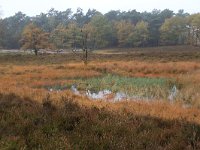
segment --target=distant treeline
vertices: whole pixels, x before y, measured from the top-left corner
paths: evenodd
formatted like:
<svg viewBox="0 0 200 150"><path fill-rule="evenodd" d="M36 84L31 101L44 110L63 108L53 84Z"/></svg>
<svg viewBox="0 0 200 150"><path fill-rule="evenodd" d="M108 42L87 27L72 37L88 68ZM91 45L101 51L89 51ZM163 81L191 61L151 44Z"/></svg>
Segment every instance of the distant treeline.
<svg viewBox="0 0 200 150"><path fill-rule="evenodd" d="M74 14L70 8L65 11L58 11L54 9L49 10L47 13L42 13L34 17L27 16L21 12L16 13L15 15L4 19L0 19L0 47L7 49L20 49L25 43L29 41L29 46L24 46L30 49L30 45L36 44L27 39L31 36L35 39L33 32L41 32L47 38L41 38L49 41L47 42L51 44L50 48L61 49L76 48L81 47L84 38L85 39L89 48L125 47L141 47L165 45L180 45L187 44L198 45L200 38L200 14L193 14L185 13L184 10L179 10L177 14L168 9L162 11L158 10L154 10L151 12L137 12L136 10L126 11L113 10L104 14L94 9L93 10L89 9L85 14L81 8L78 8ZM27 34L26 39L23 38L23 34ZM35 34L36 37L40 36L39 34Z"/></svg>

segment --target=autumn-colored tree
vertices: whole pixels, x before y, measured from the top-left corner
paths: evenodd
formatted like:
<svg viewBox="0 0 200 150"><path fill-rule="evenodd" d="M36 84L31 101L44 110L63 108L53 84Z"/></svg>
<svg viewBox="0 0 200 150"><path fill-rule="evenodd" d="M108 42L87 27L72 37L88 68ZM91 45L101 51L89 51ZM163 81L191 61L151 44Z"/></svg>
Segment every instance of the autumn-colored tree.
<svg viewBox="0 0 200 150"><path fill-rule="evenodd" d="M49 34L43 31L35 25L31 23L32 24L27 25L24 29L22 35L21 42L22 46L21 48L26 50L27 49L33 49L36 56L37 54L38 56L38 51L41 49L50 49L52 48L52 44L49 43Z"/></svg>
<svg viewBox="0 0 200 150"><path fill-rule="evenodd" d="M186 40L187 35L186 20L184 17L176 16L177 17L173 17L165 20L164 24L162 25L160 29L161 35L161 40L163 44L170 44L174 45L175 44L184 44Z"/></svg>
<svg viewBox="0 0 200 150"><path fill-rule="evenodd" d="M127 46L132 47L133 45L133 41L132 37L134 36L134 25L129 21L121 20L123 21L116 22L115 24L115 28L117 32L117 37L119 46L122 47Z"/></svg>
<svg viewBox="0 0 200 150"><path fill-rule="evenodd" d="M97 37L96 33L98 32L96 31L97 29L90 23L86 24L85 24L82 29L82 31L85 36L87 35L87 42L86 40L87 44L87 48L90 49L95 49L96 47Z"/></svg>
<svg viewBox="0 0 200 150"><path fill-rule="evenodd" d="M134 29L133 40L133 45L136 46L144 46L147 41L149 37L148 23L143 21L141 21L137 23Z"/></svg>
<svg viewBox="0 0 200 150"><path fill-rule="evenodd" d="M110 44L109 41L113 36L113 30L112 25L108 20L106 17L101 14L96 14L98 15L93 16L90 23L90 27L91 25L93 29L95 29L96 46L98 48L102 48L108 46Z"/></svg>
<svg viewBox="0 0 200 150"><path fill-rule="evenodd" d="M63 25L61 24L57 26L56 29L54 29L50 36L51 40L56 48L60 49L64 49L68 47L68 39L69 41L67 34L67 28Z"/></svg>
<svg viewBox="0 0 200 150"><path fill-rule="evenodd" d="M200 43L200 13L196 14L194 14L190 16L189 15L187 19L188 23L188 27L187 25L188 29L188 33L189 43L196 46Z"/></svg>
<svg viewBox="0 0 200 150"><path fill-rule="evenodd" d="M68 24L67 29L68 46L69 47L73 49L74 50L79 49L77 48L82 48L82 42L81 29L79 28L77 23L76 22L72 22Z"/></svg>

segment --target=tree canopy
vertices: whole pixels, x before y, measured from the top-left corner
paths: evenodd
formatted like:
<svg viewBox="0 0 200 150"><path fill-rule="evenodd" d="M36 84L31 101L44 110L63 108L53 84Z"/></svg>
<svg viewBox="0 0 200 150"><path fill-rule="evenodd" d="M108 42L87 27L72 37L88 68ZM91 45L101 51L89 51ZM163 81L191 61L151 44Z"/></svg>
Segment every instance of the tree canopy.
<svg viewBox="0 0 200 150"><path fill-rule="evenodd" d="M135 10L126 11L112 10L104 14L94 9L89 9L85 14L81 8L78 8L74 14L71 9L67 9L64 11L58 11L52 8L46 13L42 13L39 15L32 17L27 16L21 12L16 13L15 15L4 19L0 19L0 47L10 49L17 49L21 47L20 39L23 39L28 25L34 24L38 31L40 31L42 35L46 35L42 39L47 39L46 43L50 42L58 49L65 49L82 47L81 40L83 32L87 33L87 41L90 48L122 47L140 47L151 46L166 45L187 44L198 45L200 40L200 14L193 14L191 15L180 9L177 14L168 9L162 10L154 10L151 12L138 12ZM46 38L48 34L49 38ZM44 44L44 41L40 42Z"/></svg>
<svg viewBox="0 0 200 150"><path fill-rule="evenodd" d="M24 29L22 33L22 40L21 38L22 49L33 49L36 56L38 54L38 50L48 48L49 48L50 50L51 46L49 42L49 34L43 31L35 25L32 23L28 25L24 28Z"/></svg>

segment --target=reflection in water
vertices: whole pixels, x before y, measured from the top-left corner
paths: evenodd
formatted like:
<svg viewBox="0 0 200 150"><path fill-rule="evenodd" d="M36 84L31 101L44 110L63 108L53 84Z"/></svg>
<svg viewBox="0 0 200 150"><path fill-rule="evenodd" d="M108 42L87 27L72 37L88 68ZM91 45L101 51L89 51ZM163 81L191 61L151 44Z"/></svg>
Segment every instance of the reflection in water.
<svg viewBox="0 0 200 150"><path fill-rule="evenodd" d="M131 96L126 93L122 92L113 93L112 91L106 89L98 92L93 92L89 90L87 90L84 92L78 90L76 84L73 84L71 87L71 91L76 95L81 95L86 96L90 99L95 100L107 100L115 102L125 100L142 100L149 101L155 99L157 98L153 97L147 97L135 95L131 95ZM177 87L174 85L172 89L170 90L168 98L172 103L175 99L177 95L178 91ZM64 89L54 90L52 88L48 90L51 92L55 91L58 92Z"/></svg>
<svg viewBox="0 0 200 150"><path fill-rule="evenodd" d="M80 90L79 92L76 85L72 85L71 90L74 94L79 95L87 96L89 99L98 100L107 100L115 102L125 100L151 100L154 98L150 97L144 97L133 95L135 96L130 96L127 94L123 92L120 92L114 93L111 91L106 89L98 92L91 92L90 90L86 90L86 92L82 92L81 94Z"/></svg>

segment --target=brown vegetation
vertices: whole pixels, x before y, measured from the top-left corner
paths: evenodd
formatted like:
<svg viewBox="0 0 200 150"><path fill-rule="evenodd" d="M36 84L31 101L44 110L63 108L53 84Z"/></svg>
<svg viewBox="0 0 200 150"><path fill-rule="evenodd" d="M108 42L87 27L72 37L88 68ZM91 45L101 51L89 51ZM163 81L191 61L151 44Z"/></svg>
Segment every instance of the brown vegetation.
<svg viewBox="0 0 200 150"><path fill-rule="evenodd" d="M0 149L8 148L25 149L94 149L199 149L200 125L199 109L200 69L200 52L196 49L189 52L185 50L181 52L177 51L165 51L154 49L154 54L149 52L147 48L140 51L136 50L130 51L121 51L120 54L111 54L100 51L104 54L90 54L91 59L87 67L81 62L76 62L73 55L72 54L60 55L39 55L37 58L29 55L0 55L0 145ZM148 102L137 101L112 103L101 101L92 101L83 96L76 96L68 89L58 92L49 92L46 87L53 85L57 85L61 86L70 85L78 79L86 79L101 76L108 73L122 76L133 77L162 77L174 79L179 83L181 93L185 93L178 96L177 103L171 104L165 100ZM188 108L183 108L182 102L191 103L194 107Z"/></svg>

